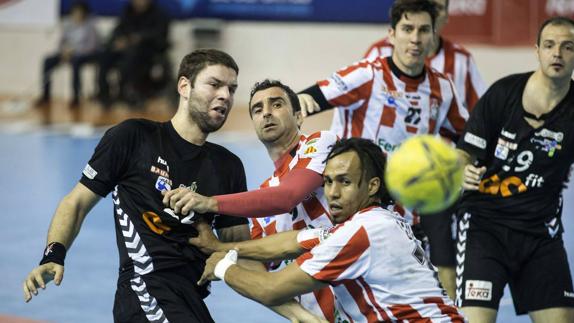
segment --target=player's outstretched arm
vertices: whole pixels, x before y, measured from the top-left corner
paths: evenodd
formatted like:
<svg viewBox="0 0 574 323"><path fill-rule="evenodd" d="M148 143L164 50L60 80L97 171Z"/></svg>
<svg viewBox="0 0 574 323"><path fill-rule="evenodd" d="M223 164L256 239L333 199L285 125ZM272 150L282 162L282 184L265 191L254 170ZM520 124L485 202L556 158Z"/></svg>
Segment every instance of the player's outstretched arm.
<svg viewBox="0 0 574 323"><path fill-rule="evenodd" d="M284 303L290 300L295 296L304 294L327 286L327 284L314 278L302 271L296 263L292 263L283 270L276 272L260 272L252 271L235 264L235 260L232 255L233 251L231 251L226 254L222 252L215 253L207 260L205 269L200 282L205 282L209 280L213 280L224 279L226 283L236 291L244 296L259 302L267 306L271 306Z"/></svg>
<svg viewBox="0 0 574 323"><path fill-rule="evenodd" d="M288 259L292 259L306 251L300 247L297 239L298 231L293 231L281 232L261 239L229 242L223 242L228 241L224 234L226 233L218 233L220 237L221 241L217 239L209 225L202 222L195 225L199 233L197 237L189 239L189 243L199 248L207 254L219 251L227 252L232 249L237 249L241 258L251 259L261 261L266 261Z"/></svg>
<svg viewBox="0 0 574 323"><path fill-rule="evenodd" d="M283 178L278 186L270 187L244 192L207 197L183 188L163 192L163 204L173 209L176 214L187 215L191 212L205 213L209 212L241 217L265 217L271 214L278 214L290 212L295 206L306 198L309 194L322 185L323 181L322 175L310 169L294 169Z"/></svg>
<svg viewBox="0 0 574 323"><path fill-rule="evenodd" d="M51 222L47 239L47 245L42 264L32 270L26 278L23 284L24 298L26 302L30 301L33 295L38 295L38 288L45 289L47 283L53 280L56 285L60 285L63 279L64 269L64 258L66 250L70 247L73 241L79 232L84 218L93 207L101 198L82 184L78 183L60 202Z"/></svg>
<svg viewBox="0 0 574 323"><path fill-rule="evenodd" d="M249 230L247 225L242 225L230 227L218 230L218 234L221 240L226 242L219 242L213 233L210 226L204 222L200 222L195 226L199 233L199 237L206 237L212 242L216 241L222 246L235 246L251 242L250 237ZM283 302L272 305L268 305L269 309L286 318L293 322L316 322L318 323L323 321L305 309L298 303L292 299L288 299ZM265 267L258 261L244 259L240 259L238 262L242 267L250 271L266 273ZM205 248L200 249L205 250Z"/></svg>

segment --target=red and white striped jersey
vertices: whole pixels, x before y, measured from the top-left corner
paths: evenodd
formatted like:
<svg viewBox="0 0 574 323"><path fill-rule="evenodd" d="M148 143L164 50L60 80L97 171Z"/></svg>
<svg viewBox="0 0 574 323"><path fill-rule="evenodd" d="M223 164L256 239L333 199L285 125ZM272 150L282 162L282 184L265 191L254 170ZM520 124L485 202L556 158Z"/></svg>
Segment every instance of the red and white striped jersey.
<svg viewBox="0 0 574 323"><path fill-rule="evenodd" d="M458 311L439 284L435 270L426 257L419 242L414 236L409 224L397 214L379 207L371 207L357 213L343 223L329 230L322 229L304 230L299 233L298 240L301 246L306 249L314 245L310 251L300 256L296 261L302 270L316 279L329 283L334 289L339 308L354 322L464 322L464 318Z"/></svg>
<svg viewBox="0 0 574 323"><path fill-rule="evenodd" d="M307 198L296 206L290 213L279 214L261 218L251 218L251 233L252 239L258 239L279 232L309 228L331 228L333 224L330 218L328 204L324 195L323 187L318 187L315 191L311 192ZM293 169L302 168L310 169L322 176L326 158L332 146L337 141L337 137L329 131L321 131L308 136L301 135L298 146L294 148L290 156L286 158L283 164L277 167L273 175L262 184L260 188L278 186L283 176ZM335 310L334 296L331 288L326 288L307 294L301 295L299 301L303 307L333 322ZM270 264L271 269L278 270L284 267L286 263Z"/></svg>
<svg viewBox="0 0 574 323"><path fill-rule="evenodd" d="M336 108L331 130L343 138L360 137L372 140L380 146L385 154L393 152L403 141L417 134L440 134L451 141L461 134L470 112L459 103L451 81L443 75L425 65L424 75L417 79L410 78L392 71L391 57L379 57L371 61L364 60L342 69L335 73L328 79L318 82L319 87L328 102ZM406 216L411 223L417 223L419 218L401 208L395 210Z"/></svg>
<svg viewBox="0 0 574 323"><path fill-rule="evenodd" d="M461 99L462 103L471 111L478 100L486 91L486 85L481 77L476 64L470 52L462 46L442 37L440 37L441 46L438 52L434 55L426 59L426 64L450 78L453 82L458 95ZM391 56L393 47L387 37L371 45L363 57L369 60L373 60L379 57Z"/></svg>

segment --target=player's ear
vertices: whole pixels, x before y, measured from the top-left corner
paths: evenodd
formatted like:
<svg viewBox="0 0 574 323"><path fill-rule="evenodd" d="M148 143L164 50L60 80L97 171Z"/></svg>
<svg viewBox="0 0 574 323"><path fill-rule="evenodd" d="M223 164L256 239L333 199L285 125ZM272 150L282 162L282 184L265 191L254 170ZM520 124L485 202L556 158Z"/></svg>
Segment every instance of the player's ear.
<svg viewBox="0 0 574 323"><path fill-rule="evenodd" d="M373 196L378 192L381 185L381 179L378 177L374 177L370 179L368 185L368 192L369 196Z"/></svg>
<svg viewBox="0 0 574 323"><path fill-rule="evenodd" d="M189 97L191 86L189 79L183 76L181 76L178 81L177 88L178 92L180 96L187 100Z"/></svg>

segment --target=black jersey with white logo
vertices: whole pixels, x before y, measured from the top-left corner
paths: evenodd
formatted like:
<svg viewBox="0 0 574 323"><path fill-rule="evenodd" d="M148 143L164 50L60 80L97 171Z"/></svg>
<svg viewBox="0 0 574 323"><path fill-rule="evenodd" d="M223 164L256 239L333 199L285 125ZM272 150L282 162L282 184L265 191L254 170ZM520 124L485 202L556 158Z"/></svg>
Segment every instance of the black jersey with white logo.
<svg viewBox="0 0 574 323"><path fill-rule="evenodd" d="M157 270L178 266L188 263L197 264L198 270L202 270L206 256L196 248L188 245L187 239L198 232L191 225L191 218L178 215L162 204L162 191L181 187L185 187L207 196L245 191L246 183L243 165L238 157L219 145L207 142L201 147L188 142L179 136L170 122L160 123L141 119L124 122L108 130L102 138L84 171L80 182L94 192L103 197L112 191L117 240L120 257L120 281ZM215 228L223 228L247 223L246 219L234 217L206 214L206 218L213 223Z"/></svg>
<svg viewBox="0 0 574 323"><path fill-rule="evenodd" d="M570 89L566 97L548 114L541 116L545 123L536 130L525 121L525 116L533 117L523 109L522 99L523 93L531 73L511 75L496 82L477 103L466 126L465 131L458 143L459 148L469 153L476 161L475 165L486 166L487 170L482 179L479 191L465 192L461 204L461 208L471 210L473 215L480 214L495 222L523 231L539 234L548 234L552 237L562 232L560 220L562 209L562 192L568 179L570 168L574 160L574 82L570 82Z"/></svg>

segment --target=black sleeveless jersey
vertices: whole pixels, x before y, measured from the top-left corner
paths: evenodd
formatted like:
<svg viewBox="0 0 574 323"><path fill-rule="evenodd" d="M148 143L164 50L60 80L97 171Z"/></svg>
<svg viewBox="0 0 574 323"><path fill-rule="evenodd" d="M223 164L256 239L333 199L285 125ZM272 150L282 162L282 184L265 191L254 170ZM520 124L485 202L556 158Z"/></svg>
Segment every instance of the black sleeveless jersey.
<svg viewBox="0 0 574 323"><path fill-rule="evenodd" d="M197 234L189 217L180 217L163 205L161 191L179 187L186 187L207 196L240 192L246 190L246 183L243 165L238 157L221 146L207 142L201 147L188 142L179 136L170 122L160 123L142 119L125 121L107 131L97 146L93 155L83 172L80 182L98 195L105 197L109 192L113 192L114 214L117 242L120 258L120 282L136 275L143 275L157 270L179 266L191 262L201 274L206 256L197 249L186 242L189 237ZM246 224L247 219L206 213L205 217L217 228Z"/></svg>
<svg viewBox="0 0 574 323"><path fill-rule="evenodd" d="M530 126L524 118L529 115L523 108L522 97L527 81L533 72L508 76L494 83L476 105L466 125L465 131L458 143L458 148L467 152L476 160L475 164L488 168L481 181L479 191L469 191L464 193L460 207L471 211L471 215L478 214L488 220L522 231L540 235L548 234L552 237L562 232L561 218L562 206L562 192L568 180L570 169L574 159L574 82L570 82L570 89L567 95L551 112L543 116L544 124L536 129Z"/></svg>

